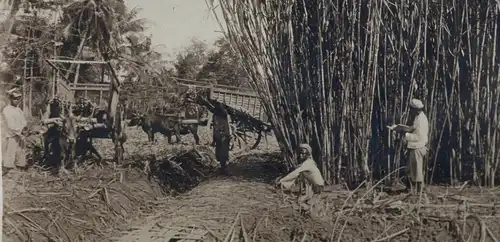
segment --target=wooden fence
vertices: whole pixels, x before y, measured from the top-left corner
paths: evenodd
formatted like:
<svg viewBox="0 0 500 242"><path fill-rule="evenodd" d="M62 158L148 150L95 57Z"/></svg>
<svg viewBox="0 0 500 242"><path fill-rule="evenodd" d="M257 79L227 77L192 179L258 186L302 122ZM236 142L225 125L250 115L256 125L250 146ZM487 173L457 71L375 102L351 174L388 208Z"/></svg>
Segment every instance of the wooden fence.
<svg viewBox="0 0 500 242"><path fill-rule="evenodd" d="M72 90L73 89L64 82L65 81L58 80L56 83L56 88L58 97L66 101L72 102L74 100L74 96Z"/></svg>
<svg viewBox="0 0 500 242"><path fill-rule="evenodd" d="M102 103L107 103L107 101L109 94L110 84L108 83L99 84L93 83L77 83L75 84L69 84L69 86L74 93L77 99L82 97L87 98L93 102L99 105Z"/></svg>

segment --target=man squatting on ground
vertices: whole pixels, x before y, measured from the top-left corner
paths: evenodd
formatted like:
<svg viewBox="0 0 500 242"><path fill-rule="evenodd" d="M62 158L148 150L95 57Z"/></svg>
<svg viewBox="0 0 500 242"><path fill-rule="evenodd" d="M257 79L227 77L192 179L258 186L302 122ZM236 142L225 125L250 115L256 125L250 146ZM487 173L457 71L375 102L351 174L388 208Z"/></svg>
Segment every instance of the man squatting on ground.
<svg viewBox="0 0 500 242"><path fill-rule="evenodd" d="M416 188L417 192L420 193L424 185L424 170L423 166L424 158L428 151L428 141L429 125L428 120L423 111L424 105L419 99L412 99L410 102L410 114L409 118L414 120L410 130L403 130L399 132L405 132L405 139L407 142L407 147L409 155L407 172L409 180L407 186L407 190L410 186L411 189Z"/></svg>
<svg viewBox="0 0 500 242"><path fill-rule="evenodd" d="M283 189L288 190L293 186L297 178L301 178L305 180L306 186L306 194L301 200L306 203L312 200L313 196L322 192L325 184L324 180L320 171L316 163L312 157L312 151L311 147L307 144L300 144L299 147L299 161L301 162L300 166L290 173L284 177L279 180L278 183Z"/></svg>
<svg viewBox="0 0 500 242"><path fill-rule="evenodd" d="M22 94L15 88L6 92L11 102L2 110L3 118L3 129L5 133L5 139L3 145L3 164L4 173L16 168L21 170L25 169L27 164L26 162L24 149L26 132L27 132L27 122L24 116L22 109L18 107L21 99Z"/></svg>

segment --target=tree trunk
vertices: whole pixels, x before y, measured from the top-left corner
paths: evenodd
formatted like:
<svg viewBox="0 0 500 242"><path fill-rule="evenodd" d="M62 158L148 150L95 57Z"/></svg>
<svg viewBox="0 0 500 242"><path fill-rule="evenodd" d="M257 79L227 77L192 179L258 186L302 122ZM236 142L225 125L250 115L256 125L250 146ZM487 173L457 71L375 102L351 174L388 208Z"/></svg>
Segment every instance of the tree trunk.
<svg viewBox="0 0 500 242"><path fill-rule="evenodd" d="M30 69L30 75L29 90L28 102L29 116L32 116L33 112L33 106L32 102L33 94L34 81L33 76L34 76L33 69L33 62L31 62Z"/></svg>
<svg viewBox="0 0 500 242"><path fill-rule="evenodd" d="M78 60L80 57L82 53L84 46L85 48L85 43L87 38L90 31L90 30L88 27L84 35L81 40L77 51L73 59L74 60ZM71 74L71 70L75 67L76 63L71 63L67 71L65 76L65 80L68 80Z"/></svg>

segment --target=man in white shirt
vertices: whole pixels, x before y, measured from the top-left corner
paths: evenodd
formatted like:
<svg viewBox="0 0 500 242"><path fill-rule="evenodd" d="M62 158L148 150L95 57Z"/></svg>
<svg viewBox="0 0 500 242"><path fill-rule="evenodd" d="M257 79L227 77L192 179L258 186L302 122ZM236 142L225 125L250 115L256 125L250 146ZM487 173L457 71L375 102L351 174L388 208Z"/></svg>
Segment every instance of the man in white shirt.
<svg viewBox="0 0 500 242"><path fill-rule="evenodd" d="M424 184L424 158L428 151L427 144L428 146L429 123L427 118L423 111L424 105L419 99L412 99L410 102L410 118L414 119L411 130L406 130L405 139L407 142L407 148L409 152L408 169L408 176L413 185L417 190L417 192L421 192Z"/></svg>
<svg viewBox="0 0 500 242"><path fill-rule="evenodd" d="M300 199L305 204L301 204L307 209L314 205L314 195L322 192L325 184L325 182L319 169L316 163L312 157L312 151L311 147L307 144L301 144L299 147L300 151L299 156L300 161L302 162L300 166L290 173L284 177L279 180L278 183L283 189L287 190L291 188L294 184L296 180L300 177L304 178L306 185L306 192L305 196Z"/></svg>
<svg viewBox="0 0 500 242"><path fill-rule="evenodd" d="M24 139L27 123L22 110L18 108L22 94L16 89L12 89L7 92L11 103L5 107L2 112L4 121L3 124L5 132L5 150L3 158L3 166L6 171L16 168L22 169L26 168L26 164L24 148Z"/></svg>

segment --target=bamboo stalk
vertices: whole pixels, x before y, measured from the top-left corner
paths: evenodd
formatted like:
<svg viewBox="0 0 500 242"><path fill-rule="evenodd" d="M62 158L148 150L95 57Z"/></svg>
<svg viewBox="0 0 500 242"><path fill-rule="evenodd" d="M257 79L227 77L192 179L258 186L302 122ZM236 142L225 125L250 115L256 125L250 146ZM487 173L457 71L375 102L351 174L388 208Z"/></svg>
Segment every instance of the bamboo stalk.
<svg viewBox="0 0 500 242"><path fill-rule="evenodd" d="M444 170L451 180L465 179L467 171L472 173L477 181L480 173L477 161L485 159L484 179L491 185L500 161L496 149L498 122L498 106L500 90L491 87L499 82L497 48L496 21L489 21L498 10L499 3L495 1L469 4L456 1L423 1L416 3L406 0L395 3L387 1L333 1L318 0L310 2L291 0L279 1L221 0L222 19L225 33L251 79L251 86L258 92L262 105L273 126L282 151L289 167L297 165L296 146L307 141L314 148L314 157L326 179L331 182L347 181L354 183L379 177L377 166L386 166L384 174L397 170L404 164L404 143L401 138L391 139L384 129L386 125L395 122L407 123L409 99L420 98L425 104L430 123L430 154L432 158L430 180L441 178ZM473 160L471 170L466 169L464 160ZM382 165L380 161L388 159L387 165Z"/></svg>

